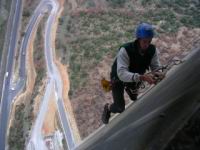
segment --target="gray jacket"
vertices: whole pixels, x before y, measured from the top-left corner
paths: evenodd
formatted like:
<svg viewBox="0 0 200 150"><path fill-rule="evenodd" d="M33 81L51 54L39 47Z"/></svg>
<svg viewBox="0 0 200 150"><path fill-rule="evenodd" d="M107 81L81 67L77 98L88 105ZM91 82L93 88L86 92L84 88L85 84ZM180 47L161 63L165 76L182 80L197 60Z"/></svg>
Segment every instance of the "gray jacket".
<svg viewBox="0 0 200 150"><path fill-rule="evenodd" d="M125 48L123 46L119 51L118 55L117 56L117 73L120 80L124 82L138 82L140 81L139 76L141 76L137 73L133 73L128 70L129 66L129 57L127 53ZM160 63L158 55L159 54L157 48L156 51L151 61L150 68L153 71L157 69L161 66Z"/></svg>

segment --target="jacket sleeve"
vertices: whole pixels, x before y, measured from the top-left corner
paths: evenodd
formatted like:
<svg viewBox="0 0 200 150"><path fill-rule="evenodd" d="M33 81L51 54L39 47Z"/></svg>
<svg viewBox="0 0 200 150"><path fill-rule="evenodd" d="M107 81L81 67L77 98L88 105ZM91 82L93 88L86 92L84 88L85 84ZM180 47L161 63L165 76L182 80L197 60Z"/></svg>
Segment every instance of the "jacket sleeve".
<svg viewBox="0 0 200 150"><path fill-rule="evenodd" d="M134 73L130 72L128 68L130 63L128 54L127 53L125 48L123 46L119 51L118 55L117 56L117 73L120 80L124 82L138 82L140 81L139 76L141 76L137 73Z"/></svg>
<svg viewBox="0 0 200 150"><path fill-rule="evenodd" d="M159 58L158 54L159 56L159 51L156 49L155 53L151 61L150 67L151 69L151 71L153 71L159 68L160 66L161 68L160 60L159 62Z"/></svg>

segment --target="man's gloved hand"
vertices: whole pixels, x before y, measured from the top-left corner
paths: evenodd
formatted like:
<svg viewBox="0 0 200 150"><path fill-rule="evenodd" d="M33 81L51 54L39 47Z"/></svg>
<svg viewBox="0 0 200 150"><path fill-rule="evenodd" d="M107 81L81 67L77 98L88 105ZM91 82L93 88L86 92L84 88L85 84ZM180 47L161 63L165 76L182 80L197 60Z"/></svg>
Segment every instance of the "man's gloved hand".
<svg viewBox="0 0 200 150"><path fill-rule="evenodd" d="M145 75L140 75L140 81L145 81L149 83L150 84L154 84L157 82L152 78L155 77L151 74L143 74Z"/></svg>
<svg viewBox="0 0 200 150"><path fill-rule="evenodd" d="M156 71L158 72L153 72L153 74L154 78L153 76L154 80L156 80L156 82L158 82L162 80L165 76L166 75L162 72Z"/></svg>

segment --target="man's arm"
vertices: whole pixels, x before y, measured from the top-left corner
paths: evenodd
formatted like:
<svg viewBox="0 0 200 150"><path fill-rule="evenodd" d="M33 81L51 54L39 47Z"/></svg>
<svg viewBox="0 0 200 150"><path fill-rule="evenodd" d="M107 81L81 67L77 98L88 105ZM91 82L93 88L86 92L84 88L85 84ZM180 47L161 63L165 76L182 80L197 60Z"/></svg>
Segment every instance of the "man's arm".
<svg viewBox="0 0 200 150"><path fill-rule="evenodd" d="M139 76L141 76L137 73L134 73L130 72L128 68L130 63L129 61L129 57L124 47L122 47L119 52L117 56L117 73L120 80L124 82L139 82L140 80Z"/></svg>
<svg viewBox="0 0 200 150"><path fill-rule="evenodd" d="M159 59L158 53L159 54L158 50L157 49L152 59L150 67L154 77L155 83L158 81L160 81L166 76L160 71L161 65Z"/></svg>
<svg viewBox="0 0 200 150"><path fill-rule="evenodd" d="M151 61L151 64L150 65L151 71L154 71L160 68L161 66L159 59L158 53L159 54L158 50L156 49L155 53Z"/></svg>
<svg viewBox="0 0 200 150"><path fill-rule="evenodd" d="M124 82L134 82L145 81L149 83L149 84L153 84L156 82L153 79L152 75L150 74L139 75L138 73L133 73L129 71L128 67L130 62L129 61L129 57L125 49L125 48L122 47L119 52L117 56L117 73L120 80Z"/></svg>

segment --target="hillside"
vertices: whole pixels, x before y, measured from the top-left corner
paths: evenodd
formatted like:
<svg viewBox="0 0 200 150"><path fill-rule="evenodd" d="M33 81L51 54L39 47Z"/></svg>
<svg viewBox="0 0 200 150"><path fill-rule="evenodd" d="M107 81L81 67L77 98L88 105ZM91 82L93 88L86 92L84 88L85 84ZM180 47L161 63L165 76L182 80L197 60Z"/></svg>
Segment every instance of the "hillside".
<svg viewBox="0 0 200 150"><path fill-rule="evenodd" d="M4 45L3 44L5 40L5 36L6 32L5 32L7 28L7 26L9 14L11 4L11 0L5 1L7 0L1 0L0 3L0 62L2 58L2 52L4 47L3 47Z"/></svg>
<svg viewBox="0 0 200 150"><path fill-rule="evenodd" d="M57 56L66 67L69 68L70 81L70 99L72 103L77 122L82 138L84 138L102 125L101 120L100 121L103 105L107 102L112 102L111 93L104 93L101 88L99 82L102 76L109 78L110 66L111 66L119 46L124 43L134 40L133 32L135 31L135 27L141 22L149 22L153 24L156 30L156 36L153 42L160 51L161 63L165 64L175 56L181 59L189 53L191 49L200 45L200 2L197 0L78 0L74 1L72 0L65 3L65 9L59 24L57 34L57 41L56 45L57 51Z"/></svg>

